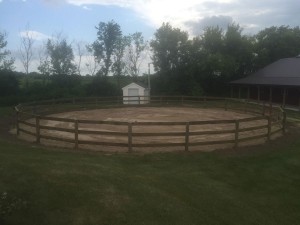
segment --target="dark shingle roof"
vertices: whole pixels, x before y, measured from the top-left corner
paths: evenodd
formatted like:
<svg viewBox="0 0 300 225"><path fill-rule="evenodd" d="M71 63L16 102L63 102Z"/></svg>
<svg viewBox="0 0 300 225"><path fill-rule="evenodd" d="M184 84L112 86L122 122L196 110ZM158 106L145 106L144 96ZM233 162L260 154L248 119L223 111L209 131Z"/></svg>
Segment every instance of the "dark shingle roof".
<svg viewBox="0 0 300 225"><path fill-rule="evenodd" d="M240 79L230 82L232 84L242 84L259 85L294 86L300 86L300 57L293 58L289 58L281 59L269 65L255 73L244 78Z"/></svg>

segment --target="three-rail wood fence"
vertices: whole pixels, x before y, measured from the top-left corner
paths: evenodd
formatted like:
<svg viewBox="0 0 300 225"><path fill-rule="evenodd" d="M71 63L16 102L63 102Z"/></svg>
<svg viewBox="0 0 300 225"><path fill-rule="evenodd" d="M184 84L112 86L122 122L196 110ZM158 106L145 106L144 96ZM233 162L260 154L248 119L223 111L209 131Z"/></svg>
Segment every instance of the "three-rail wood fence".
<svg viewBox="0 0 300 225"><path fill-rule="evenodd" d="M162 148L163 147L180 147L187 152L191 146L218 145L230 144L235 147L240 143L263 138L269 140L276 133L285 131L286 116L284 110L279 107L268 107L264 104L253 103L232 99L200 97L172 96L158 96L156 97L151 97L149 104L140 104L140 106L175 105L181 104L194 107L218 107L226 110L231 109L251 113L253 117L241 119L175 122L138 122L106 121L88 120L54 117L48 115L55 112L69 111L81 109L87 109L113 107L123 107L123 98L119 97L76 99L69 99L55 100L22 104L15 107L17 115L17 134L24 133L33 137L38 144L43 140L49 140L69 143L77 149L87 145L100 146L109 146L126 148L128 152L132 152L133 148L152 147ZM87 129L88 125L110 126L109 130L99 128ZM215 127L223 127L223 129L202 129L198 126ZM144 127L156 127L155 131L145 131ZM58 123L65 123L63 127L51 125L51 122ZM158 141L154 139L163 137L168 138L168 141ZM97 137L90 141L88 136ZM161 127L167 128L167 131L161 132L156 131L166 130ZM223 137L215 139L218 135ZM127 107L132 105L124 105ZM117 139L113 141L110 139Z"/></svg>

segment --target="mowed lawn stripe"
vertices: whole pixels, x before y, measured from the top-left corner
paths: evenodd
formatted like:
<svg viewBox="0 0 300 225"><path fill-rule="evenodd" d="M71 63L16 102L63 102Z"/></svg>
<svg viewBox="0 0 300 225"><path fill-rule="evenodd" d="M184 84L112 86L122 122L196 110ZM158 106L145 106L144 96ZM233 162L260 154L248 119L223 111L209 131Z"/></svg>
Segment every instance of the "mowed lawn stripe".
<svg viewBox="0 0 300 225"><path fill-rule="evenodd" d="M190 153L117 154L67 151L13 143L0 139L0 193L7 192L8 200L2 201L2 205L12 202L16 199L20 200L10 214L2 214L0 221L4 224L273 224L297 224L300 219L300 196L299 192L300 184L300 143L297 139L292 142L280 141L259 147L248 148L248 153L243 154L235 153L231 154L194 152Z"/></svg>

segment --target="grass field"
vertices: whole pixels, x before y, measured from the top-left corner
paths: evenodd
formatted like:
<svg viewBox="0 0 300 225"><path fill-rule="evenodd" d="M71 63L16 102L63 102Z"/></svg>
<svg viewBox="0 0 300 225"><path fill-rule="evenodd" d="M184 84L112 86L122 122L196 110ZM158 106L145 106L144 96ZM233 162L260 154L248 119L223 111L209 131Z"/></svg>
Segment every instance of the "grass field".
<svg viewBox="0 0 300 225"><path fill-rule="evenodd" d="M243 225L252 224L266 225L283 224L300 224L300 151L299 128L293 127L285 137L259 147L252 147L222 152L200 153L202 152L184 153L126 154L108 154L45 148L40 146L26 144L0 137L0 224L85 224L127 224L132 225L151 224L213 224ZM10 109L5 109L0 115L7 115Z"/></svg>

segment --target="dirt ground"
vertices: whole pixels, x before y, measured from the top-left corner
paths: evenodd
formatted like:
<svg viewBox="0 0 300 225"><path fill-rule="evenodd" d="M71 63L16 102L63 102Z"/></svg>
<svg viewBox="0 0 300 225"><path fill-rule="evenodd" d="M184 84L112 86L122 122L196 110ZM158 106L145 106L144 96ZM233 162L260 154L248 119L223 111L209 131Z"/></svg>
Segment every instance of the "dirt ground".
<svg viewBox="0 0 300 225"><path fill-rule="evenodd" d="M77 111L54 114L50 115L52 117L93 120L98 121L110 121L135 122L172 122L207 121L239 119L254 117L255 115L246 114L230 111L226 111L222 109L209 109L185 107L130 107L126 108L100 109L95 110ZM171 126L137 126L133 125L133 133L158 133L185 132L186 127L181 125ZM132 144L159 143L184 143L185 137L168 136L142 137L133 136ZM128 136L121 136L86 134L79 134L79 140L96 141L112 143L128 143ZM111 131L128 133L128 126L85 124L79 123L79 130ZM189 141L191 143L195 142L225 140L234 139L234 133L228 133L226 134L200 135L190 136ZM197 131L206 131L231 130L235 129L235 123L231 124L203 125L196 125L190 126L190 132ZM127 151L128 148L104 146L92 145L80 145L80 149L87 149L99 151ZM183 145L178 147L138 147L132 149L135 151L181 151L185 149ZM51 131L42 129L40 134L56 137L63 137L74 141L74 133L58 131ZM223 148L232 148L234 144L226 144L222 145L200 146L189 147L189 150L208 151ZM54 121L41 120L41 125L64 128L74 128L74 123ZM73 143L68 144L63 142L41 139L41 144L54 146L67 147L74 147ZM256 120L258 121L244 122L240 124L240 128L243 128L267 124L267 120ZM239 137L249 137L255 135L266 133L266 128L261 130L240 132ZM34 137L22 133L20 137L28 141L35 141ZM241 145L258 144L266 141L262 139L240 144ZM34 119L30 122L34 123Z"/></svg>
<svg viewBox="0 0 300 225"><path fill-rule="evenodd" d="M56 114L50 115L55 117L64 118L80 119L95 120L114 121L135 122L144 122L167 121L180 121L184 122L189 121L199 121L216 120L233 119L237 119L253 117L253 115L239 113L230 111L226 111L221 109L205 109L201 108L179 107L129 107L127 108L123 108L101 109L82 111L76 111Z"/></svg>

